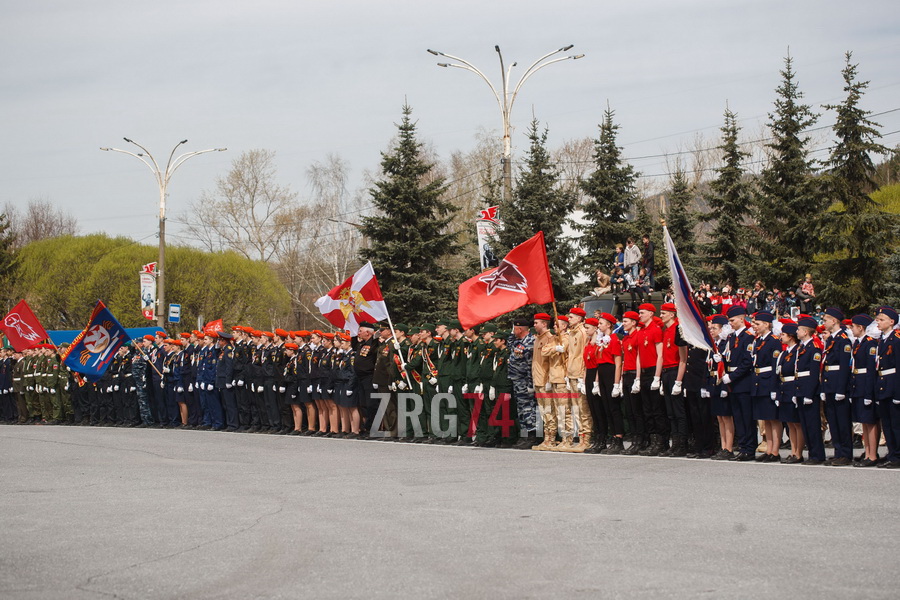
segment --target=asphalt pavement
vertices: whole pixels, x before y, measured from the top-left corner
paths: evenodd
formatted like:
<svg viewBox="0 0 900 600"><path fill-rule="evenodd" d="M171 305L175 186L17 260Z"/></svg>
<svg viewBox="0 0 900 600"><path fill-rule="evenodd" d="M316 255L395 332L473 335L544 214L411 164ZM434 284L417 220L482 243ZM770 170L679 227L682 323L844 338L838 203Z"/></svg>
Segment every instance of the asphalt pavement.
<svg viewBox="0 0 900 600"><path fill-rule="evenodd" d="M718 462L703 460L584 455L198 431L42 426L0 426L0 599L289 598L897 598L900 591L900 472L893 470Z"/></svg>

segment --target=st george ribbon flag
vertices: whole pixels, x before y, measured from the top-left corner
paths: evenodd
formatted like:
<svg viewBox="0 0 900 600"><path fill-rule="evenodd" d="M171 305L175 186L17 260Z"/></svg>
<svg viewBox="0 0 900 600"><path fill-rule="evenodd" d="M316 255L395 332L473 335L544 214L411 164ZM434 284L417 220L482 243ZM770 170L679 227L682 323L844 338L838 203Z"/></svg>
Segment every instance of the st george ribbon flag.
<svg viewBox="0 0 900 600"><path fill-rule="evenodd" d="M320 298L315 303L324 317L337 328L344 329L354 335L358 334L359 323L366 321L374 323L388 317L388 312L371 263L369 261L352 276Z"/></svg>
<svg viewBox="0 0 900 600"><path fill-rule="evenodd" d="M458 318L463 328L467 329L528 304L546 304L555 301L543 233L542 231L511 250L500 262L498 266L469 279L459 286Z"/></svg>
<svg viewBox="0 0 900 600"><path fill-rule="evenodd" d="M2 329L10 343L17 352L36 346L49 337L37 318L34 314L25 300L21 300L4 318L2 324Z"/></svg>
<svg viewBox="0 0 900 600"><path fill-rule="evenodd" d="M95 382L101 378L120 347L131 339L125 330L100 300L98 302L93 311L88 325L73 341L66 354L62 357L63 363L74 371L82 374L89 382Z"/></svg>
<svg viewBox="0 0 900 600"><path fill-rule="evenodd" d="M699 309L693 299L693 291L677 253L675 246L666 226L663 225L664 244L666 248L668 264L672 279L672 283L680 330L684 340L693 346L713 351L716 346L709 333L705 317Z"/></svg>

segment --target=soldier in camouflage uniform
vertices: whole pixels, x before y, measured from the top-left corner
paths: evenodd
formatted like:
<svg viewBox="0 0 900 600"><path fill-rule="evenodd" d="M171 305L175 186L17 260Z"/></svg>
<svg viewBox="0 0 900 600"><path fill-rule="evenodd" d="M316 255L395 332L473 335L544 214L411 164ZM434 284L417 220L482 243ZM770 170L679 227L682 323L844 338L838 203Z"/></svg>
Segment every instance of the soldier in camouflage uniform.
<svg viewBox="0 0 900 600"><path fill-rule="evenodd" d="M537 415L537 405L532 375L532 367L535 336L530 330L531 321L527 319L515 319L513 325L513 332L509 337L507 343L510 355L508 364L509 376L512 386L512 399L516 410L519 432L523 439L515 446L519 449L529 449L537 444L539 435L542 430L542 423L539 431Z"/></svg>
<svg viewBox="0 0 900 600"><path fill-rule="evenodd" d="M137 427L143 428L153 426L152 414L150 407L152 391L150 387L153 383L149 372L152 368L146 358L150 357L146 354L152 347L153 335L146 335L142 339L134 341L137 349L132 358L131 367L133 382L136 389L137 403L140 421Z"/></svg>

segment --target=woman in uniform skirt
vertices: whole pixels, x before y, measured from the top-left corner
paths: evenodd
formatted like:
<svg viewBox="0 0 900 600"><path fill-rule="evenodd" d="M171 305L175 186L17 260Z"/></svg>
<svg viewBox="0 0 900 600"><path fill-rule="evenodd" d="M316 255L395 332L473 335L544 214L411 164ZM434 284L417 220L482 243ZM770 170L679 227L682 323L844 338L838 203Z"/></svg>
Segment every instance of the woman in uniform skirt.
<svg viewBox="0 0 900 600"><path fill-rule="evenodd" d="M716 343L716 352L708 354L707 364L709 372L707 383L701 390L701 394L709 394L711 414L715 416L718 426L721 449L710 458L714 460L734 460L733 446L735 435L735 428L731 406L727 393L723 398L722 391L726 389L721 385L720 367L722 364L722 355L727 349L727 335L723 335L723 328L728 325L728 318L722 314L717 314L710 318L708 327L712 338Z"/></svg>
<svg viewBox="0 0 900 600"><path fill-rule="evenodd" d="M766 452L755 459L759 462L780 462L780 445L782 433L782 425L778 417L778 394L775 373L775 364L781 352L781 341L775 338L771 333L774 316L769 311L758 311L751 322L756 335L752 350L753 368L751 372L753 420L763 421L766 446Z"/></svg>
<svg viewBox="0 0 900 600"><path fill-rule="evenodd" d="M851 320L850 328L855 340L852 347L851 370L848 393L851 403L853 422L862 423L864 455L852 464L857 467L874 467L878 461L878 447L881 431L875 398L877 341L866 334L866 330L873 320L869 315L861 314L854 316Z"/></svg>
<svg viewBox="0 0 900 600"><path fill-rule="evenodd" d="M342 437L359 438L360 417L356 392L357 386L357 379L355 373L355 362L356 354L351 345L351 336L344 333L338 333L336 339L337 348L334 363L334 400L339 411L341 426L341 433L337 436Z"/></svg>
<svg viewBox="0 0 900 600"><path fill-rule="evenodd" d="M794 464L804 462L802 454L804 441L797 404L796 381L796 373L798 346L798 328L795 323L791 322L782 325L781 341L785 348L779 356L776 365L776 371L779 381L779 394L778 419L788 425L791 448L791 455L780 461L785 464Z"/></svg>

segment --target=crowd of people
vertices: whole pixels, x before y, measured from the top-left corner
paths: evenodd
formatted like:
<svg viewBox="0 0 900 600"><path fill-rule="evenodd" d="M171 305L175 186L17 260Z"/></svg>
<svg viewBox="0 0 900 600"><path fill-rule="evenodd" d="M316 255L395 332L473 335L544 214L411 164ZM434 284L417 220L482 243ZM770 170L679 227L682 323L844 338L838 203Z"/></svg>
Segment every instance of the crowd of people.
<svg viewBox="0 0 900 600"><path fill-rule="evenodd" d="M238 325L226 333L185 332L172 339L162 330L120 348L109 368L97 382L85 383L59 361L66 348L47 344L19 353L7 347L0 355L0 416L9 423L175 428L497 447L594 454L685 457L794 464L900 468L900 385L896 385L900 338L897 312L889 307L847 319L838 308L826 308L820 322L805 313L791 321L763 308L750 314L745 306L736 303L706 318L715 349L692 347L683 340L674 304L643 304L619 318L599 311L590 319L579 305L558 317L543 313L512 321L511 331L499 331L495 323L465 329L455 320L410 326L362 323L357 335L317 331L262 331ZM826 459L823 431L827 429L835 452ZM854 425L860 432L863 451L854 456Z"/></svg>

